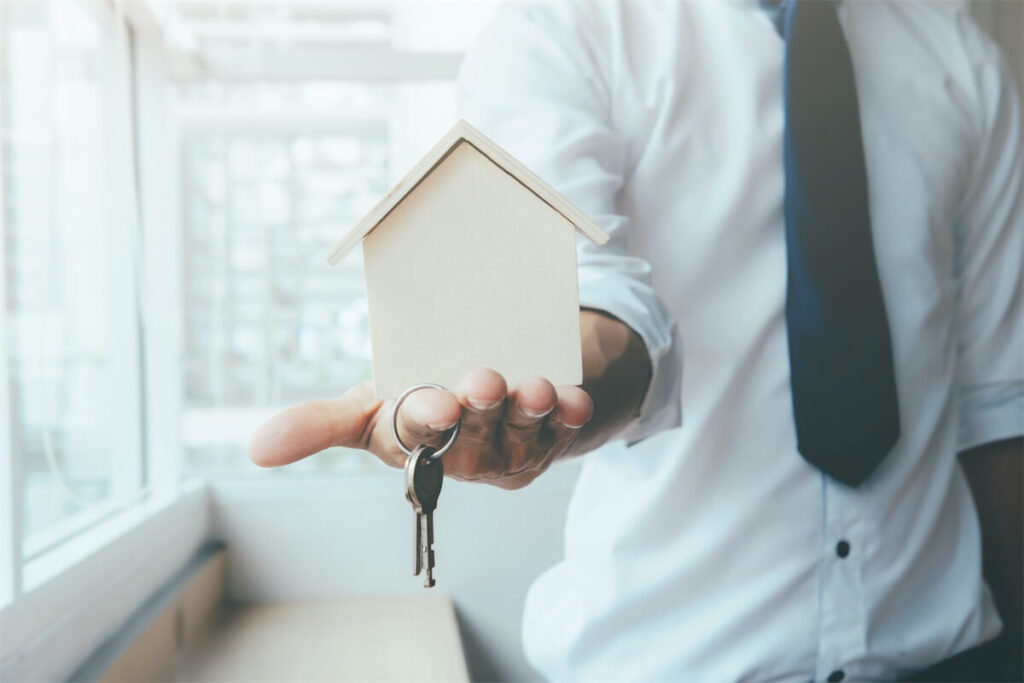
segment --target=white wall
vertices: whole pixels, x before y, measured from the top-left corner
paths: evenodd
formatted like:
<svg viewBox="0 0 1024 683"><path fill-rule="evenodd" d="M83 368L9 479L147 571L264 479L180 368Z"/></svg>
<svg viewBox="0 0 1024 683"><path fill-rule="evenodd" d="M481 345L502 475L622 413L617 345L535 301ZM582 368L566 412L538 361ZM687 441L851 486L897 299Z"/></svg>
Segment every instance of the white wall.
<svg viewBox="0 0 1024 683"><path fill-rule="evenodd" d="M374 475L311 478L281 475L212 483L212 530L228 543L228 592L232 601L259 602L353 595L422 593L422 577L412 577L414 553L414 515L404 496L401 471L389 470ZM435 519L437 591L450 593L456 606L473 680L521 680L538 678L521 654L520 623L525 592L535 576L561 558L565 508L578 471L578 463L560 464L524 490L508 492L488 486L446 480Z"/></svg>

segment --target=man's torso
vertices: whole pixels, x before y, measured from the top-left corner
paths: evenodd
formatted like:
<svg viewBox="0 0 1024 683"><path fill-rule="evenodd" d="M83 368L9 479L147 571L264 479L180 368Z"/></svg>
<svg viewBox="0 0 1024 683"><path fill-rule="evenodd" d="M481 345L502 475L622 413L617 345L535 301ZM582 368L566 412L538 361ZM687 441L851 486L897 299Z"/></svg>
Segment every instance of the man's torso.
<svg viewBox="0 0 1024 683"><path fill-rule="evenodd" d="M730 679L823 678L839 668L852 678L879 678L921 667L994 634L999 625L979 576L979 539L970 495L956 463L955 225L978 134L972 79L957 18L943 10L910 3L848 2L839 10L856 68L877 257L892 329L904 430L900 442L870 481L854 491L826 479L803 461L795 449L784 312L786 262L782 207L782 42L755 2L648 2L588 4L586 25L610 96L612 124L627 138L629 175L618 202L631 220L630 250L651 262L656 288L677 323L685 357L682 394L684 425L631 446L619 443L587 456L567 520L565 561L537 580L527 605L524 630L529 657L549 676Z"/></svg>

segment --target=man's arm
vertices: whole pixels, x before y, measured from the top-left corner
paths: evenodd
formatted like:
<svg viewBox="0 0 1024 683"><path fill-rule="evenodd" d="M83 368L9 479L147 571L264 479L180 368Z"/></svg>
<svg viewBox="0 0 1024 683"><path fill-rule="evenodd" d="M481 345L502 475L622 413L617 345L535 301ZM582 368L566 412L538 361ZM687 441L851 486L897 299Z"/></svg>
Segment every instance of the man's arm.
<svg viewBox="0 0 1024 683"><path fill-rule="evenodd" d="M506 489L522 488L546 470L555 459L588 451L607 441L631 421L643 397L651 372L645 347L636 334L622 322L598 312L584 310L581 315L584 387L555 387L544 378L533 378L509 389L501 375L489 369L470 373L454 392L429 390L413 393L403 405L399 417L399 432L406 443L438 446L457 420L462 419L461 434L445 457L445 474L460 479L485 481ZM406 458L392 438L390 424L393 401L377 401L370 384L361 384L335 399L305 403L289 408L270 419L254 435L250 449L251 460L262 466L286 465L335 445L369 450L387 464L400 468Z"/></svg>
<svg viewBox="0 0 1024 683"><path fill-rule="evenodd" d="M988 652L1003 648L1000 655L986 654L986 663L998 658L1008 667L992 680L1021 680L1021 535L1022 439L1008 436L1019 435L1024 398L1021 350L1024 346L1024 321L1021 294L1024 289L1020 256L1024 251L1024 120L1020 92L1011 69L994 42L978 26L963 16L963 35L972 65L974 93L972 110L977 124L977 144L955 225L953 272L956 292L960 459L972 491L982 530L984 573L1006 627L997 643L977 649Z"/></svg>
<svg viewBox="0 0 1024 683"><path fill-rule="evenodd" d="M1024 680L1024 663L1022 616L1022 602L1024 598L1024 561L1021 554L1024 541L1024 509L1022 505L1022 492L1024 477L1024 438L1015 438L987 444L960 453L961 464L969 482L980 520L983 546L983 568L985 579L994 597L1005 627L991 653L998 662L993 661L992 680Z"/></svg>
<svg viewBox="0 0 1024 683"><path fill-rule="evenodd" d="M583 310L580 317L583 352L583 389L591 396L594 405L593 418L584 428L569 454L574 455L590 451L607 442L636 417L651 379L652 367L644 343L634 331L619 320L598 311Z"/></svg>

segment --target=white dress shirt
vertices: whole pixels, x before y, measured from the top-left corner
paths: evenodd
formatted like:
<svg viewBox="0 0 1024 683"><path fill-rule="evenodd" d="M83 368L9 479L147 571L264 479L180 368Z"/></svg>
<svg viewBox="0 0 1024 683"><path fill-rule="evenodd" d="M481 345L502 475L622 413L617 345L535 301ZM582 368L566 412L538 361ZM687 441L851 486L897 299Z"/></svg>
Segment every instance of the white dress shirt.
<svg viewBox="0 0 1024 683"><path fill-rule="evenodd" d="M466 57L459 83L463 114L585 210L614 237L606 247L579 244L581 305L608 311L631 326L646 342L655 371L640 415L621 440L587 455L568 511L564 560L538 578L526 601L523 632L527 657L547 678L573 680L804 680L889 678L918 669L996 636L1001 626L981 576L978 519L955 454L966 448L1024 433L1024 167L1019 94L995 46L962 11L932 4L847 0L839 10L855 66L868 171L873 235L892 332L903 436L875 474L859 489L846 488L809 466L796 451L784 310L786 267L783 218L782 99L783 43L756 1L580 1L502 7Z"/></svg>

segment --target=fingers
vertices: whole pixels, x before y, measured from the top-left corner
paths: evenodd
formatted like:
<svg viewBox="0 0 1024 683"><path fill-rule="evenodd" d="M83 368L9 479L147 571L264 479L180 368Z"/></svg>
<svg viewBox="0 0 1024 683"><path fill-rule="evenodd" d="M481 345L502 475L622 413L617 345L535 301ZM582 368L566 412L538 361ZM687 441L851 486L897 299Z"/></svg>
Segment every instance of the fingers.
<svg viewBox="0 0 1024 683"><path fill-rule="evenodd" d="M391 435L391 414L375 396L372 386L368 383L357 386L336 399L308 402L291 407L274 416L257 430L250 443L250 458L258 465L266 467L286 465L333 446L368 449L390 465L401 466L406 459ZM454 396L448 392L430 389L414 393L402 404L399 420L399 433L404 443L413 448L421 444L438 446L445 432L458 421L461 408Z"/></svg>
<svg viewBox="0 0 1024 683"><path fill-rule="evenodd" d="M401 406L398 422L399 437L411 449L423 444L440 448L450 429L462 418L461 433L445 459L445 472L459 479L485 480L506 488L517 488L530 482L573 445L583 425L592 417L593 405L587 393L576 386L555 387L546 379L534 378L523 381L509 393L504 377L492 370L480 370L467 375L455 393L430 388L412 393ZM371 384L363 384L335 399L305 403L283 411L264 424L253 437L249 455L256 464L269 467L288 464L333 446L368 449L388 464L401 468L406 458L391 434L392 402L383 404L375 398Z"/></svg>
<svg viewBox="0 0 1024 683"><path fill-rule="evenodd" d="M411 450L423 445L436 448L441 446L447 437L446 433L458 422L461 412L461 406L455 396L448 391L435 389L424 389L410 394L400 407L398 418L398 433L403 443ZM406 456L394 441L391 429L392 414L388 409L386 424L379 424L375 427L370 450L390 464L400 466L404 464Z"/></svg>
<svg viewBox="0 0 1024 683"><path fill-rule="evenodd" d="M574 386L562 386L557 389L558 396L556 408L548 418L547 423L553 434L552 455L556 457L565 453L577 438L581 429L591 418L593 414L593 402L589 395L581 388Z"/></svg>
<svg viewBox="0 0 1024 683"><path fill-rule="evenodd" d="M459 436L451 451L444 456L446 470L461 478L476 478L489 470L496 460L495 450L497 445L496 433L505 408L507 388L504 378L498 373L488 368L469 373L460 383L456 391L462 410L462 423Z"/></svg>
<svg viewBox="0 0 1024 683"><path fill-rule="evenodd" d="M250 443L250 457L257 465L268 467L289 464L332 446L366 447L373 421L380 404L369 384L361 384L335 399L309 402L291 407L274 416L257 430Z"/></svg>
<svg viewBox="0 0 1024 683"><path fill-rule="evenodd" d="M475 449L493 444L495 432L504 410L507 387L505 380L499 373L489 369L485 369L472 372L466 376L457 389L456 393L462 406L462 427L459 439L460 444Z"/></svg>
<svg viewBox="0 0 1024 683"><path fill-rule="evenodd" d="M564 453L578 437L580 427L591 418L592 401L582 389L570 386L556 388L546 379L534 378L523 381L502 400L506 391L504 382L500 375L490 370L474 373L466 378L457 391L463 406L462 431L454 447L445 457L445 472L456 479L486 481L505 488L518 488L528 483L551 464L554 458Z"/></svg>
<svg viewBox="0 0 1024 683"><path fill-rule="evenodd" d="M503 423L501 448L508 458L509 466L501 482L493 482L502 487L510 489L524 486L549 467L556 458L564 454L575 441L581 429L592 416L592 401L586 392L576 386L563 386L556 388L544 380L534 379L523 383L516 391Z"/></svg>
<svg viewBox="0 0 1024 683"><path fill-rule="evenodd" d="M514 474L532 467L536 459L546 453L549 443L542 443L547 435L541 435L547 416L555 409L558 398L555 388L549 381L541 378L532 378L522 382L510 395L501 426L501 446L507 458L507 474Z"/></svg>

